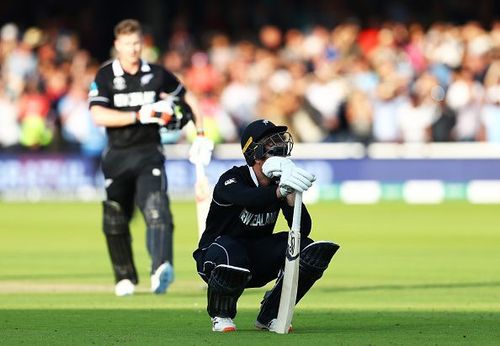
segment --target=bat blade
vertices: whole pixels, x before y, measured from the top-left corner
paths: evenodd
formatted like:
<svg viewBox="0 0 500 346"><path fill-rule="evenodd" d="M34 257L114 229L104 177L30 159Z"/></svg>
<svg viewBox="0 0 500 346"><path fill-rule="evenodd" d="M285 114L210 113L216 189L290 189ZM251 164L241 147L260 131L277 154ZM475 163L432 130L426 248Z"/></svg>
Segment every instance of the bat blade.
<svg viewBox="0 0 500 346"><path fill-rule="evenodd" d="M203 233L205 228L206 220L209 210L212 197L212 190L205 172L203 164L197 162L196 167L195 197L197 213L198 233L199 239Z"/></svg>
<svg viewBox="0 0 500 346"><path fill-rule="evenodd" d="M300 246L300 230L302 202L302 193L296 193L293 217L292 227L288 235L288 242L285 259L285 263L282 288L279 308L277 320L277 326L276 333L285 334L289 332L292 319L295 307L299 274Z"/></svg>

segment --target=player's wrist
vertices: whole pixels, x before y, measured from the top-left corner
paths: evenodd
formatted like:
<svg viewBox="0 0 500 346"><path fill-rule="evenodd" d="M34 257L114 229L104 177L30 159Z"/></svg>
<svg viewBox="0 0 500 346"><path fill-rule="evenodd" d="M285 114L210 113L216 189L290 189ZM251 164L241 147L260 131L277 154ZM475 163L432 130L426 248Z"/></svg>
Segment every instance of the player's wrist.
<svg viewBox="0 0 500 346"><path fill-rule="evenodd" d="M286 196L282 194L281 188L278 186L277 185L276 191L276 195L278 199L285 199L286 197Z"/></svg>
<svg viewBox="0 0 500 346"><path fill-rule="evenodd" d="M131 112L131 118L132 124L134 124L138 122L139 118L139 112L135 111L133 112Z"/></svg>

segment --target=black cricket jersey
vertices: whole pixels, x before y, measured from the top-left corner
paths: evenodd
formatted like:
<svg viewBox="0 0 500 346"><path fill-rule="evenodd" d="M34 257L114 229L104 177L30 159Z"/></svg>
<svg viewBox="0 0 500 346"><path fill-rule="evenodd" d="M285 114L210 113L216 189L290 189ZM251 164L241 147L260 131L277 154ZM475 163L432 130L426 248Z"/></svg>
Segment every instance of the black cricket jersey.
<svg viewBox="0 0 500 346"><path fill-rule="evenodd" d="M132 75L124 71L120 64L119 60L115 59L102 65L96 75L95 79L90 88L89 95L89 106L98 105L122 111L138 111L142 105L157 102L160 98L160 93L164 92L174 96L183 97L185 90L181 82L172 74L159 65L142 61L138 72ZM134 124L121 127L106 128L110 147L122 148L151 143L160 144L159 128L157 124Z"/></svg>
<svg viewBox="0 0 500 346"><path fill-rule="evenodd" d="M276 185L264 186L258 186L258 182L252 168L246 165L234 167L222 174L214 189L213 196L206 222L206 228L199 242L199 250L208 247L219 235L229 235L242 238L253 238L272 234L281 209L290 228L293 220L293 207L289 206L284 199L279 199L276 195ZM301 219L301 234L304 237L310 234L311 228L311 217L303 204Z"/></svg>

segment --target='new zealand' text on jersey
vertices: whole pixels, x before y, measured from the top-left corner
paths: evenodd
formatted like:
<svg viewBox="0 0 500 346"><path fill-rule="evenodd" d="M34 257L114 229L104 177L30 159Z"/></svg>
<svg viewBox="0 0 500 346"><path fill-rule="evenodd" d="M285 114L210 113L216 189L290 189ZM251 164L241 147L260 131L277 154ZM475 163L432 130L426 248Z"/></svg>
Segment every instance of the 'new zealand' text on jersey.
<svg viewBox="0 0 500 346"><path fill-rule="evenodd" d="M238 166L226 171L220 178L214 189L213 197L206 222L206 227L199 244L199 249L207 247L220 235L230 235L236 237L257 237L272 234L281 209L290 228L293 220L293 207L288 206L285 200L278 199L276 195L276 185L266 186L259 186L253 170L248 166ZM302 236L307 236L311 229L311 218L305 206L302 206L301 231Z"/></svg>
<svg viewBox="0 0 500 346"><path fill-rule="evenodd" d="M99 70L89 92L89 106L98 105L122 111L138 111L142 105L157 102L162 92L177 96L183 96L185 92L184 87L174 75L158 65L141 61L141 66L137 73L133 75L129 74L122 69L119 61L116 59L103 65ZM134 124L130 126L106 128L110 146L123 148L142 144L155 143L160 143L159 129L157 124Z"/></svg>

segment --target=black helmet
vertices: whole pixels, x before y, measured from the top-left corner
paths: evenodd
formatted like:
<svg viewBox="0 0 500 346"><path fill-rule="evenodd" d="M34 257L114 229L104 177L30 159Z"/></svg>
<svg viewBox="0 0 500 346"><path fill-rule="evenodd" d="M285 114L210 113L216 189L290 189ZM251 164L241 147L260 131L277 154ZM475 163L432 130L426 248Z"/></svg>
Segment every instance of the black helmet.
<svg viewBox="0 0 500 346"><path fill-rule="evenodd" d="M291 135L287 131L287 126L277 126L270 121L261 119L253 122L248 125L243 132L241 139L241 147L246 161L249 166L253 166L256 159L261 159L267 155L272 156L289 156L293 146L293 140Z"/></svg>

